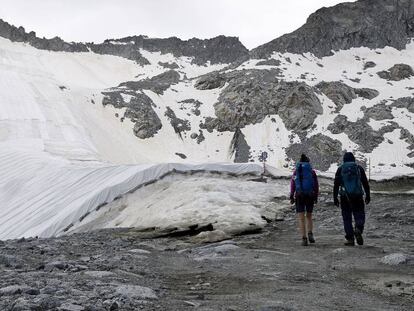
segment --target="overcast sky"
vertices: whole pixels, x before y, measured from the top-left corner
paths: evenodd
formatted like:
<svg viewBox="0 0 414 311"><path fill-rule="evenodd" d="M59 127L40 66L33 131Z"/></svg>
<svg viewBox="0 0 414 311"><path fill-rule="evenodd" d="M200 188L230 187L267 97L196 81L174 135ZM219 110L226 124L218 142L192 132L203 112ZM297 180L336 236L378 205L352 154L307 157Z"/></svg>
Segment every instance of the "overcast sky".
<svg viewBox="0 0 414 311"><path fill-rule="evenodd" d="M186 40L193 37L204 38L210 38L221 34L239 37L243 44L250 49L267 42L281 35L292 31L304 24L308 15L323 6L331 6L344 1L338 0L0 0L0 18L17 26L24 26L27 31L35 31L39 37L50 37L59 36L68 41L102 42L104 39L143 34L152 37L165 37L176 36Z"/></svg>

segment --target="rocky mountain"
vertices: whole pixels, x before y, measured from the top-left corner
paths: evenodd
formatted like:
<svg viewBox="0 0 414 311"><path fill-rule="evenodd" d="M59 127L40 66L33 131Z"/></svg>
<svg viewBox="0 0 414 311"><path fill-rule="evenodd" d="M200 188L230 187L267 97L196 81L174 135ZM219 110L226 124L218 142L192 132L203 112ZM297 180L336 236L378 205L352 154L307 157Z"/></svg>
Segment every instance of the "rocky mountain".
<svg viewBox="0 0 414 311"><path fill-rule="evenodd" d="M194 64L201 65L210 64L229 63L248 58L249 52L237 38L221 36L212 39L202 40L195 38L185 41L175 37L165 39L149 38L146 36L135 36L112 40L105 40L102 44L88 43L69 43L56 36L51 39L41 38L37 37L34 31L27 33L23 27L15 27L0 19L0 37L8 39L14 42L22 42L27 43L38 49L51 51L74 52L87 52L91 51L98 54L111 55L123 57L135 61L141 65L147 65L151 63L140 54L140 48L150 52L172 53L176 57L191 57Z"/></svg>
<svg viewBox="0 0 414 311"><path fill-rule="evenodd" d="M184 41L177 38L159 39L136 36L119 39L109 39L102 43L68 43L57 37L52 39L39 38L34 34L0 21L0 171L9 178L0 180L0 197L4 203L0 210L0 238L40 235L49 236L71 231L101 214L104 219L96 225L114 227L140 223L141 215L131 211L148 210L166 192L156 187L144 205L135 208L134 193L150 184L157 183L168 174L206 172L235 176L262 173L262 167L256 164L264 150L268 153L268 173L277 177L287 176L301 153L306 152L317 170L332 177L345 150L353 151L361 163L367 166L371 179L384 179L414 174L414 45L412 29L412 1L361 0L319 10L297 31L248 52L237 38L221 36L207 40L192 39ZM178 215L156 222L166 227L190 225L192 208L206 207L206 219L215 218L222 202L228 199L228 194L222 194L221 200L215 201L201 195L198 202L185 196L175 197L175 202L165 201L165 208L175 208ZM257 207L244 197L245 220L253 218L263 226ZM241 192L232 187L228 205L235 206ZM189 186L178 188L173 184L168 186L184 193L195 191ZM104 215L116 215L120 221L108 221ZM243 164L214 164L218 162Z"/></svg>
<svg viewBox="0 0 414 311"><path fill-rule="evenodd" d="M361 0L351 3L344 3L328 8L321 8L309 17L305 25L297 30L258 47L250 51L253 58L267 58L274 52L288 52L300 54L310 52L319 57L332 55L332 50L336 51L349 49L353 47L383 48L387 46L393 47L399 50L404 49L414 35L414 2L410 0Z"/></svg>

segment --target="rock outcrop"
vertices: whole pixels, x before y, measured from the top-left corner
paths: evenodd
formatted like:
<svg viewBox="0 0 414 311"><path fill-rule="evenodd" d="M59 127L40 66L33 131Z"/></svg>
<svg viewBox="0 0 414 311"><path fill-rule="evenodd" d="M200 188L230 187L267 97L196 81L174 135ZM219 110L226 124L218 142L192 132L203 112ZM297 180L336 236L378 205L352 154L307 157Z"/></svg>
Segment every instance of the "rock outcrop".
<svg viewBox="0 0 414 311"><path fill-rule="evenodd" d="M247 142L244 135L239 128L235 132L231 142L230 151L231 154L234 155L234 162L237 163L245 163L249 161L250 157L250 147Z"/></svg>
<svg viewBox="0 0 414 311"><path fill-rule="evenodd" d="M251 50L251 58L267 58L274 52L282 52L303 53L310 52L319 57L332 55L332 51L345 50L354 47L382 48L386 46L390 46L400 50L405 48L408 40L414 36L414 6L412 0L361 0L351 3L342 3L332 7L319 9L308 18L306 24L297 30Z"/></svg>
<svg viewBox="0 0 414 311"><path fill-rule="evenodd" d="M248 125L262 122L267 115L279 114L288 130L303 131L308 129L312 126L317 115L323 112L322 106L318 98L315 94L315 89L302 82L292 82L280 81L276 78L278 70L243 70L241 71L235 71L225 74L223 73L204 76L202 81L209 81L210 86L214 84L214 78L217 77L222 84L229 83L222 91L217 103L214 104L216 118L207 118L201 126L210 131L214 129L221 131L235 131Z"/></svg>
<svg viewBox="0 0 414 311"><path fill-rule="evenodd" d="M162 123L158 116L153 109L154 104L148 96L142 93L132 93L126 94L121 91L108 91L103 93L104 97L102 103L104 105L111 105L117 108L126 108L124 115L121 119L128 118L134 123L133 133L139 138L144 139L152 137L162 128ZM126 102L123 95L131 96L129 102Z"/></svg>
<svg viewBox="0 0 414 311"><path fill-rule="evenodd" d="M341 159L342 155L342 143L322 134L318 134L309 138L305 138L299 143L293 144L286 149L286 153L289 158L294 161L297 161L301 154L304 153L311 158L312 164L316 169L320 170L325 171L329 169L332 163L339 163Z"/></svg>
<svg viewBox="0 0 414 311"><path fill-rule="evenodd" d="M397 64L385 71L381 71L377 73L380 78L393 81L400 81L411 77L414 76L414 72L411 66L410 66L406 64Z"/></svg>
<svg viewBox="0 0 414 311"><path fill-rule="evenodd" d="M384 141L384 134L391 132L401 127L396 123L392 122L376 131L367 123L368 119L360 119L355 122L348 121L347 116L339 115L334 119L334 123L330 124L327 129L334 134L338 134L343 133L347 134L350 140L359 145L359 151L366 153L372 152L378 145Z"/></svg>
<svg viewBox="0 0 414 311"><path fill-rule="evenodd" d="M343 83L338 81L330 82L325 82L323 81L315 86L330 99L333 101L336 106L335 112L339 112L345 104L351 103L353 99L357 98L359 96L368 99L372 99L378 96L380 94L377 90L365 88L357 89L359 88L353 88Z"/></svg>
<svg viewBox="0 0 414 311"><path fill-rule="evenodd" d="M215 64L224 63L228 64L238 60L244 60L248 58L249 52L245 46L235 37L218 36L214 38L202 40L195 38L188 40L184 40L174 37L162 39L160 38L149 38L145 36L131 36L125 38L114 40L106 40L103 44L114 44L118 43L130 45L136 50L142 49L151 52L160 52L163 54L170 53L177 57L191 57L194 64L201 65L205 65L206 63Z"/></svg>
<svg viewBox="0 0 414 311"><path fill-rule="evenodd" d="M174 70L169 70L149 79L147 79L136 81L132 81L124 82L119 85L121 87L126 87L129 89L136 91L148 90L152 91L157 94L162 95L170 86L178 83L180 79L180 74Z"/></svg>

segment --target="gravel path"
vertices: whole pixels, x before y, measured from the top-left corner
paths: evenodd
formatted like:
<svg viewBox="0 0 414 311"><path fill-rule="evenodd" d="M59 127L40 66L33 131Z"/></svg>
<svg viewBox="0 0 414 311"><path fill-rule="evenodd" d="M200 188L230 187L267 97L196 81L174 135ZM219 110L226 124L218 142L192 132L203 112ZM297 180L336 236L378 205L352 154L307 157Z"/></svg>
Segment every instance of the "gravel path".
<svg viewBox="0 0 414 311"><path fill-rule="evenodd" d="M283 221L271 221L262 233L234 237L230 240L200 245L194 237L166 238L147 238L149 234L130 230L105 230L51 239L26 239L0 242L0 310L237 310L413 310L414 298L414 196L401 194L373 195L373 202L369 205L365 246L345 247L343 241L340 211L329 202L330 197L323 194L315 213L316 227L314 231L318 243L307 247L300 246L293 211L286 209Z"/></svg>

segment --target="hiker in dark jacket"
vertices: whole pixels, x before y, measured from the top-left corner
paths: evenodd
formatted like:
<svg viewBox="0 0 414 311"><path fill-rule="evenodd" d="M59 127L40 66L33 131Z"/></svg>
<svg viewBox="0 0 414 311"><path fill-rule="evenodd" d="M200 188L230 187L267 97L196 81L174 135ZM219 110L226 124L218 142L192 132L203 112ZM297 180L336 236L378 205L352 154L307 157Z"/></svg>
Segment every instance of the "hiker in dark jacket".
<svg viewBox="0 0 414 311"><path fill-rule="evenodd" d="M334 198L334 204L341 207L346 240L345 245L354 247L356 239L358 245L363 245L363 239L362 235L364 230L365 218L365 204L369 204L370 200L370 187L364 170L360 165L356 164L354 155L350 152L344 153L343 163L338 169L335 175L333 194ZM352 217L354 218L355 224L355 229L353 228ZM340 202L338 199L338 192L340 195ZM365 194L365 203L364 200L364 192Z"/></svg>
<svg viewBox="0 0 414 311"><path fill-rule="evenodd" d="M296 203L296 213L297 213L299 229L302 236L302 245L307 247L308 241L311 243L316 243L313 234L313 224L312 215L314 206L317 202L319 187L318 181L316 173L311 167L309 158L302 153L299 163L297 163L296 168L293 173L290 186L290 200L291 204ZM306 225L305 222L305 215L306 217Z"/></svg>

